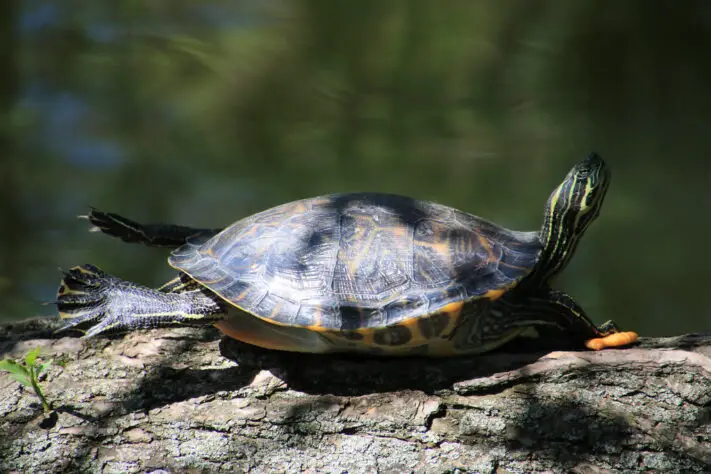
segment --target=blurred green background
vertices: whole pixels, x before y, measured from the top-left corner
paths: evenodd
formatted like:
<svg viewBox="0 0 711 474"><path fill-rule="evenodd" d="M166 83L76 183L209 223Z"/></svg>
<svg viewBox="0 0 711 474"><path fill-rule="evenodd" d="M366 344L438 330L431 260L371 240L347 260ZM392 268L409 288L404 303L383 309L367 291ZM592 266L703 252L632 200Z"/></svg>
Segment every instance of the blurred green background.
<svg viewBox="0 0 711 474"><path fill-rule="evenodd" d="M83 1L3 0L0 4L0 161L0 320L53 314L53 308L39 303L53 299L61 268L90 261L119 276L155 286L172 276L163 251L125 244L87 231L86 222L75 219L91 205L142 221L217 227L276 204L329 192L371 190L404 194L450 205L517 229L538 229L545 200L573 164L594 149L613 167L613 182L600 218L588 233L559 284L575 295L597 323L611 318L646 335L667 335L710 329L709 246L711 191L711 1L634 0L621 2L582 0L399 1L395 0Z"/></svg>

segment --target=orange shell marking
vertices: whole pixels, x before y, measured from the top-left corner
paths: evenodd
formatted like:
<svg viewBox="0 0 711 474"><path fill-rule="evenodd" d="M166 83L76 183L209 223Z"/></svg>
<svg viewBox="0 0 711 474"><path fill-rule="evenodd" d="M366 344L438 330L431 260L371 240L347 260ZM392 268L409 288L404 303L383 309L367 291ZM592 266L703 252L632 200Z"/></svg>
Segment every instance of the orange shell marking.
<svg viewBox="0 0 711 474"><path fill-rule="evenodd" d="M462 309L464 304L461 302L453 302L447 304L441 308L440 308L439 312L446 313L452 316L457 317Z"/></svg>
<svg viewBox="0 0 711 474"><path fill-rule="evenodd" d="M236 340L271 350L290 351L299 351L300 348L291 346L287 344L281 344L261 335L257 331L237 330L231 327L223 321L219 321L213 325L224 334Z"/></svg>
<svg viewBox="0 0 711 474"><path fill-rule="evenodd" d="M634 332L619 332L600 338L596 338L586 341L585 345L588 349L595 350L601 350L607 348L624 346L635 342L638 338L638 334Z"/></svg>
<svg viewBox="0 0 711 474"><path fill-rule="evenodd" d="M504 289L496 289L487 291L484 296L488 299L493 301L499 298L505 293L508 291L508 288Z"/></svg>

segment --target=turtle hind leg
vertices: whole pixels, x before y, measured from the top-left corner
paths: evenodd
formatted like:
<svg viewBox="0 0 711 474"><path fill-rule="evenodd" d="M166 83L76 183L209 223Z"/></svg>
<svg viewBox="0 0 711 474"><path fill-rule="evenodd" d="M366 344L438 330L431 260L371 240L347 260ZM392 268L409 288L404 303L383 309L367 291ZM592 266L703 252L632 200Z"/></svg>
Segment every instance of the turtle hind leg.
<svg viewBox="0 0 711 474"><path fill-rule="evenodd" d="M198 244L207 240L223 229L204 229L173 225L155 224L144 225L116 214L106 212L92 208L89 214L81 217L90 221L91 225L90 231L98 231L130 243L136 243L156 247L176 248L183 245L188 241Z"/></svg>
<svg viewBox="0 0 711 474"><path fill-rule="evenodd" d="M59 331L71 329L85 330L87 338L104 333L126 331L134 329L179 326L199 326L211 324L220 320L225 316L225 309L220 301L212 297L201 289L197 289L180 293L165 293L126 281L106 273L91 264L74 267L65 273L59 288L56 302L60 318L67 322Z"/></svg>

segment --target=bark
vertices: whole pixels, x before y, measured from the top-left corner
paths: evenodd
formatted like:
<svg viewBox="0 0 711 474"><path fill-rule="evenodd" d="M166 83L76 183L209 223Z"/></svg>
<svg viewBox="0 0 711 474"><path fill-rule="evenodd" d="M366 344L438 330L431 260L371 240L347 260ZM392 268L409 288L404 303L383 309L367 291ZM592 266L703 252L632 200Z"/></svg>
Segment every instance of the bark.
<svg viewBox="0 0 711 474"><path fill-rule="evenodd" d="M52 335L53 322L38 320L0 327L0 358L21 358L34 346L41 346L43 357L65 358L65 367L53 366L42 385L56 412L56 419L43 415L36 397L5 374L0 374L0 472L186 472L414 472L711 472L711 333L663 339L644 339L634 348L596 352L554 352L546 354L497 354L441 360L314 356L263 351L219 336L216 331L187 329L141 331L119 337L86 340Z"/></svg>

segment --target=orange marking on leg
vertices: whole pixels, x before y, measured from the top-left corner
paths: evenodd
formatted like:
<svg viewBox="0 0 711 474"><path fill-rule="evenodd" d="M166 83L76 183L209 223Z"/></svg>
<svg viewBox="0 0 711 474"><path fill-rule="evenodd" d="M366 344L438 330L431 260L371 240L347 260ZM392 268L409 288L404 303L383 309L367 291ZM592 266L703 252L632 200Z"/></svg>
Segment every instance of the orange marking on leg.
<svg viewBox="0 0 711 474"><path fill-rule="evenodd" d="M622 332L616 333L600 338L594 338L586 341L585 345L588 349L595 350L601 350L607 348L625 346L634 343L638 338L638 334L630 331L631 332Z"/></svg>

